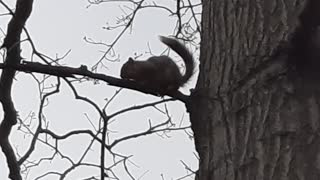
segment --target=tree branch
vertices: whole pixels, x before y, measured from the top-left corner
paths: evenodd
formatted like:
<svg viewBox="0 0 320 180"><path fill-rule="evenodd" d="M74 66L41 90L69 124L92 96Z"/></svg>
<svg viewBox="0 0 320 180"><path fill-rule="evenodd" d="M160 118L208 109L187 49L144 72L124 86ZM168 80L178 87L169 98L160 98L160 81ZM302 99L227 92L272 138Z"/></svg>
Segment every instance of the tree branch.
<svg viewBox="0 0 320 180"><path fill-rule="evenodd" d="M18 163L12 147L10 143L8 138L10 134L12 128L17 122L17 116L11 96L11 92L13 80L16 70L8 68L3 70L0 79L0 101L3 107L4 113L4 118L0 125L0 145L6 157L7 162L9 169L9 178L16 180L21 180L20 167ZM8 25L7 34L4 40L4 42L0 48L6 48L7 54L5 61L7 65L13 66L20 63L21 59L20 52L20 36L26 22L32 11L33 0L17 0L16 6L16 10L13 16Z"/></svg>
<svg viewBox="0 0 320 180"><path fill-rule="evenodd" d="M138 91L156 96L160 95L153 90L133 81L121 79L99 73L94 73L88 70L86 66L83 65L78 68L76 68L65 66L57 66L47 65L39 63L25 61L21 64L9 65L4 63L0 63L0 69L13 69L24 72L29 73L33 72L51 75L59 77L68 77L75 78L76 75L83 76L94 79L103 81L107 83L112 86L116 86ZM176 92L170 92L165 94L181 101L185 103L189 103L189 96L185 95L178 91Z"/></svg>

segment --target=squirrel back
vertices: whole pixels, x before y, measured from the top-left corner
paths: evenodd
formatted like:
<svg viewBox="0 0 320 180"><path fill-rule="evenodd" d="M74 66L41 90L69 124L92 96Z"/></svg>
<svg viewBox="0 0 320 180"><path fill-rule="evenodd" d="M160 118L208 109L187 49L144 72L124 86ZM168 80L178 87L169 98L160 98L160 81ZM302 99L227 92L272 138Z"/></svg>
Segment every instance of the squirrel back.
<svg viewBox="0 0 320 180"><path fill-rule="evenodd" d="M136 61L131 58L122 66L121 71L121 78L126 79L134 80L141 84L151 88L163 94L169 91L176 91L188 81L193 74L194 68L194 62L193 58L191 54L185 46L175 39L160 36L160 40L169 47L173 50L180 56L181 56L185 64L186 69L184 75L181 74L179 68L175 62L171 58L167 56L153 56L149 58L145 61Z"/></svg>

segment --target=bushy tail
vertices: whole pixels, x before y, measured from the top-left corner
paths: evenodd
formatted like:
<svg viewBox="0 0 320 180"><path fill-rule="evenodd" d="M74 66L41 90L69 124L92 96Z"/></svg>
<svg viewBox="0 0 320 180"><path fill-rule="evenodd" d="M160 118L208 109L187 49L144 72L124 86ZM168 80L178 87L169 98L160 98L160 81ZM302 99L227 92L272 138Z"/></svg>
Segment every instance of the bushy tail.
<svg viewBox="0 0 320 180"><path fill-rule="evenodd" d="M190 52L184 45L177 40L175 39L162 36L159 36L160 40L169 47L177 53L183 59L186 68L185 73L182 77L181 84L180 86L184 85L190 78L193 74L194 72L195 65L192 54Z"/></svg>

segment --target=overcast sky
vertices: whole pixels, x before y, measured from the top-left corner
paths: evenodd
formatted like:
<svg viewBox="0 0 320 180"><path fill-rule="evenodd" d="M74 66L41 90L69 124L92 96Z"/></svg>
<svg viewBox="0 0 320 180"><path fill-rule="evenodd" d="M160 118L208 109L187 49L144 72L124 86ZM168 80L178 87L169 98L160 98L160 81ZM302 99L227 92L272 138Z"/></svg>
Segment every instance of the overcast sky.
<svg viewBox="0 0 320 180"><path fill-rule="evenodd" d="M98 42L111 43L123 28L109 32L102 28L108 24L115 25L117 18L123 15L124 5L133 6L129 4L106 3L89 7L87 0L57 0L53 1L48 0L34 1L34 6L32 14L28 20L27 27L36 46L39 51L51 57L62 56L71 49L71 53L60 63L74 67L78 67L83 64L91 67L101 56L107 47L89 44L84 41L84 37L90 38ZM193 141L185 132L171 132L168 137L161 134L146 136L125 142L115 148L116 152L126 156L133 155L130 159L134 164L129 165L133 174L137 178L143 175L143 179L161 179L161 174L167 179L176 179L188 174L181 161L187 163L195 171L198 164L194 147ZM141 54L141 58L150 57L148 45L151 49L153 54L160 54L165 48L158 39L158 35L172 35L174 27L175 17L170 17L167 11L154 9L144 9L138 13L131 30L126 32L115 47L116 54L120 61L105 62L106 68L99 68L99 72L118 77L121 65L131 56ZM71 90L62 82L61 93L49 98L49 106L44 109L45 116L49 122L49 127L59 135L75 129L92 129L87 117L97 126L100 119L94 109L82 102L75 100ZM117 117L109 127L112 132L110 136L111 140L131 134L146 130L149 126L149 120L154 124L167 120L167 116L161 113L155 108L150 107L139 111L127 113ZM13 94L15 105L20 117L24 120L31 112L38 113L39 99L38 86L29 74L19 73L14 85ZM159 100L159 98L128 90L122 90L118 97L111 103L107 111L111 113L133 105L138 105ZM80 94L88 97L102 106L118 88L111 87L101 81L98 85L91 81L86 83L76 84ZM75 159L79 157L90 140L86 135L61 142L60 147L65 154ZM181 121L183 126L189 125L188 113L181 102L168 103L169 111L174 123L178 126ZM11 142L21 155L29 145L31 138L17 132L17 125L11 133ZM50 162L30 172L29 179L54 168L61 170L69 165L62 160ZM67 179L77 179L79 175L87 177L99 174L99 169L81 168L70 175ZM32 160L52 154L52 150L43 145L39 145L37 151L31 156ZM7 180L8 173L3 154L0 152L0 179ZM88 162L99 162L100 153L98 143L88 157ZM23 57L30 61L30 46L25 42L22 49ZM1 29L5 30L10 16L0 16ZM175 1L170 0L159 1L175 7ZM195 83L191 83L183 90L186 92ZM13 7L13 0L4 0ZM43 179L58 179L55 175ZM5 13L4 9L0 6L0 14ZM116 171L122 175L121 166ZM46 84L55 83L54 78ZM164 109L164 105L159 105L158 108ZM122 179L127 180L127 176L123 175Z"/></svg>

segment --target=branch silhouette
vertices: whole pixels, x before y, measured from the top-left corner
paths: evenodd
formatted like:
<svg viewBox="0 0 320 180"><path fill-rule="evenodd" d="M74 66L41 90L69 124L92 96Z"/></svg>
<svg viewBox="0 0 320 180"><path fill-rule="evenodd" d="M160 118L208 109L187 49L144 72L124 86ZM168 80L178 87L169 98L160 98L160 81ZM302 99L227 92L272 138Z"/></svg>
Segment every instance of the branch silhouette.
<svg viewBox="0 0 320 180"><path fill-rule="evenodd" d="M0 63L0 69L11 69L21 71L26 73L30 73L34 72L39 73L51 75L59 77L63 77L76 78L76 76L82 76L93 79L98 80L104 81L110 85L129 89L156 96L159 94L154 90L146 87L136 82L122 79L114 77L99 73L94 73L88 70L86 66L82 65L78 68L71 67L67 66L56 66L43 64L36 62L32 62L24 61L20 64L12 64ZM170 92L165 95L167 95L181 101L185 103L189 103L189 96L178 91L176 92Z"/></svg>

